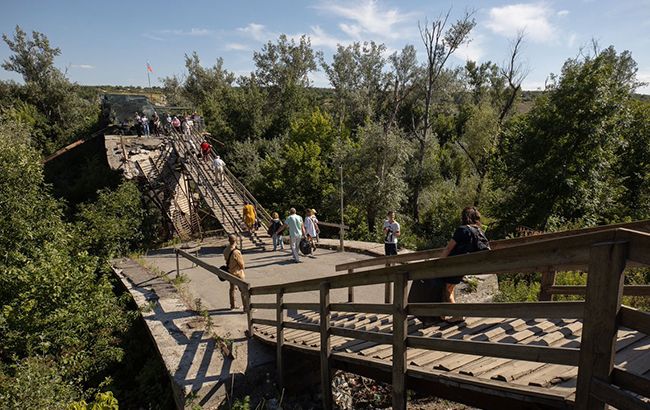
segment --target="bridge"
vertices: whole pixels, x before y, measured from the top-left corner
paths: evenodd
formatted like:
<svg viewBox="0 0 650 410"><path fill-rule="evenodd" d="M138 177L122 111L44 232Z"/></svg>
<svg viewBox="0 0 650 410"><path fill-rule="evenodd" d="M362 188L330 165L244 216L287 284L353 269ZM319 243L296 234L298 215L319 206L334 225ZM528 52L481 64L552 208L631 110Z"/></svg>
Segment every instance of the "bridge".
<svg viewBox="0 0 650 410"><path fill-rule="evenodd" d="M287 385L289 369L288 355L304 356L319 376L323 408L332 408L331 376L336 368L392 383L394 409L407 408L407 389L424 391L434 395L483 408L565 408L596 409L610 405L623 409L650 408L650 314L620 304L623 295L650 296L650 286L629 286L624 283L626 270L650 266L650 220L623 224L493 241L493 251L442 258L438 249L329 265L329 272L299 282L276 276L274 281L246 282L179 248L175 257L186 259L223 280L236 284L242 292L246 325L249 336L274 348L278 382ZM264 231L270 216L245 187L228 172L225 185L219 186L209 164L195 156L191 146L200 144L200 136L173 134L158 161L148 159L145 166L138 165L153 189L166 170L182 192L194 188L227 232L239 235L246 255L263 250L269 239ZM542 301L522 303L408 303L409 284L416 280L479 274L504 274L515 272L542 272ZM255 204L264 224L254 235L244 236L239 212L244 200ZM564 271L581 271L587 275L587 286L555 286L554 274ZM180 233L192 230L192 220L177 222L192 212L181 211L181 204L172 204L168 215ZM466 316L462 323L423 323L421 317ZM563 302L551 300L555 294L584 294L585 301ZM384 288L383 296L368 301L368 288ZM264 268L276 271L286 269L279 265Z"/></svg>

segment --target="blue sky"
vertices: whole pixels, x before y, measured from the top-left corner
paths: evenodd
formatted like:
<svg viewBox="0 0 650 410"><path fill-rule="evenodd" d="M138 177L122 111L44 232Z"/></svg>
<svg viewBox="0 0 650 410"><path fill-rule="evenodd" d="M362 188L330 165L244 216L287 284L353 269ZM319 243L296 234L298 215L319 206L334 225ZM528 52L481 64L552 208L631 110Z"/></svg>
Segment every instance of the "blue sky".
<svg viewBox="0 0 650 410"><path fill-rule="evenodd" d="M507 1L381 1L377 0L343 1L310 0L302 1L196 1L190 2L144 1L135 3L121 0L101 1L87 0L63 1L3 0L0 15L0 32L11 33L17 24L27 31L35 30L46 34L53 45L60 47L63 54L55 61L60 68L67 69L69 78L81 84L147 85L145 63L149 60L155 72L151 76L152 85L158 85L160 77L184 73L183 55L197 50L204 65L211 65L219 57L223 57L226 68L238 74L245 74L253 69L252 56L266 41L276 39L281 32L290 36L309 35L314 48L322 51L329 62L338 43L348 44L354 41L372 40L385 44L390 52L401 49L405 44L414 44L421 53L422 48L417 29L418 21L434 19L451 8L452 18L460 16L467 9L474 9L477 24L469 44L457 53L451 64L460 66L466 58L501 63L507 58L510 40L523 28L526 34L522 57L529 73L524 83L526 89L541 88L550 73L558 73L565 59L578 55L581 47L588 47L593 37L603 48L613 44L618 51L630 50L638 65L640 79L650 83L650 0L552 0L527 2ZM315 85L328 86L322 70L311 77ZM3 42L0 46L0 59L5 60L9 54L9 48ZM0 79L19 79L16 75L0 69ZM650 86L638 90L650 94Z"/></svg>

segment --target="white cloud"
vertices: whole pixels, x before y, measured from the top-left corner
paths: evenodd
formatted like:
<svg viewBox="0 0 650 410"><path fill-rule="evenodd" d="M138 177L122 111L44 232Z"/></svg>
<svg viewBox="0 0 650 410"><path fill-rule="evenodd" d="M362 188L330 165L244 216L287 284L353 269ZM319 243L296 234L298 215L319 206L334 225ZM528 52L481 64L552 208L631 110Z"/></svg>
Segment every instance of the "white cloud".
<svg viewBox="0 0 650 410"><path fill-rule="evenodd" d="M228 50L245 51L249 51L251 48L248 46L244 44L238 43L229 43L224 47Z"/></svg>
<svg viewBox="0 0 650 410"><path fill-rule="evenodd" d="M142 36L148 39L156 41L164 41L164 38L154 35L150 33L143 33Z"/></svg>
<svg viewBox="0 0 650 410"><path fill-rule="evenodd" d="M257 41L265 42L271 38L275 37L273 34L267 31L265 26L261 24L254 23L250 23L245 27L241 27L236 30L243 33Z"/></svg>
<svg viewBox="0 0 650 410"><path fill-rule="evenodd" d="M334 37L325 32L320 26L311 26L311 33L306 34L310 37L312 46L317 47L324 47L332 49L336 49L338 44L346 45L349 41L341 39Z"/></svg>
<svg viewBox="0 0 650 410"><path fill-rule="evenodd" d="M95 66L88 64L71 64L70 66L71 68L88 69L94 69L95 67Z"/></svg>
<svg viewBox="0 0 650 410"><path fill-rule="evenodd" d="M192 28L188 30L179 29L175 29L161 30L160 33L165 34L170 34L178 36L196 36L194 37L207 36L213 34L213 31L208 29L202 28Z"/></svg>
<svg viewBox="0 0 650 410"><path fill-rule="evenodd" d="M403 36L403 31L399 29L400 24L408 21L414 17L414 13L404 13L395 8L389 9L381 7L379 2L375 0L361 0L363 1L353 2L343 4L336 2L322 1L316 8L354 22L354 24L340 23L339 26L344 32L352 37L358 37L362 34L371 34L378 38L390 38L395 39Z"/></svg>
<svg viewBox="0 0 650 410"><path fill-rule="evenodd" d="M462 60L468 60L479 61L485 54L483 47L485 37L480 34L476 34L471 40L471 41L461 46L455 51L454 56Z"/></svg>
<svg viewBox="0 0 650 410"><path fill-rule="evenodd" d="M509 37L513 37L523 30L527 38L534 42L543 43L553 42L557 40L558 34L558 28L551 23L550 18L554 13L552 9L547 5L543 3L534 3L532 4L514 4L501 7L494 7L489 10L489 19L486 25L489 29L495 33Z"/></svg>
<svg viewBox="0 0 650 410"><path fill-rule="evenodd" d="M559 16L562 17L567 16L570 12L567 10L561 10L556 13L558 17Z"/></svg>

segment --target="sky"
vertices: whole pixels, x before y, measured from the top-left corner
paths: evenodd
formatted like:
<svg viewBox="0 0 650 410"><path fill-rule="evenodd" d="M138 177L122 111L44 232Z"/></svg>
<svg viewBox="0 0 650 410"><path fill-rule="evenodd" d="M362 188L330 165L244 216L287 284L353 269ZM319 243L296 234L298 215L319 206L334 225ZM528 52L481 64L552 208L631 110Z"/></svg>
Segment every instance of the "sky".
<svg viewBox="0 0 650 410"><path fill-rule="evenodd" d="M425 59L417 24L433 20L451 10L451 22L461 17L467 9L473 11L476 24L469 43L458 50L450 62L451 66L463 65L466 59L504 63L508 56L512 40L521 29L525 33L522 60L528 72L523 89L542 89L550 73L559 73L565 60L579 56L582 50L591 50L592 38L603 48L613 45L617 51L629 50L638 64L638 79L650 83L650 0L547 0L527 2L507 1L447 1L425 0L393 1L368 0L348 1L337 0L221 1L194 0L190 3L176 1L70 0L49 1L19 0L1 0L0 31L10 35L17 24L29 32L33 30L46 34L52 44L62 50L55 64L67 73L69 80L86 85L147 85L147 60L153 69L150 78L152 85L160 85L160 78L184 74L184 55L196 51L204 65L212 65L219 56L223 58L225 67L237 75L244 75L254 70L253 53L283 33L295 39L304 33L310 37L313 48L322 52L326 60L330 62L338 44L346 45L356 41L373 41L387 45L387 55L409 44L416 45L420 62ZM321 71L311 74L312 84L323 87L329 86L326 75ZM0 80L20 80L18 75L0 69ZM5 61L11 52L3 41L0 45L0 60ZM650 86L643 86L639 91L650 95Z"/></svg>

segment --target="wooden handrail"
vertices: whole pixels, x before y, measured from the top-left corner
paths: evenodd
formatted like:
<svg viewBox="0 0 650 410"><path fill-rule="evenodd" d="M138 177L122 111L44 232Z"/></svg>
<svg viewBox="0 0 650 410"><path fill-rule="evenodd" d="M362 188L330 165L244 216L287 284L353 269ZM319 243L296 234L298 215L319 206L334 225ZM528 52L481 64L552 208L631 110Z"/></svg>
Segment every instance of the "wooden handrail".
<svg viewBox="0 0 650 410"><path fill-rule="evenodd" d="M237 286L242 290L248 291L250 288L250 284L244 280L207 263L200 259L180 249L176 248L175 251L178 254L189 260L195 264L205 269L214 274L220 278L229 282Z"/></svg>
<svg viewBox="0 0 650 410"><path fill-rule="evenodd" d="M618 324L645 332L650 332L650 314L620 306L625 268L637 264L650 265L650 233L610 226L605 229L593 229L568 235L540 235L511 246L501 246L489 251L428 260L282 284L251 287L250 294L256 295L320 291L320 323L308 323L252 320L257 323L310 331L316 335L320 328L321 380L324 386L330 385L331 352L330 337L335 336L393 345L392 377L394 389L393 408L405 408L404 379L410 370L406 364L406 347L545 363L579 366L576 400L576 408L600 408L609 400L624 400L625 404L636 403L628 400L631 396L618 394L619 390L610 384L615 378L636 388L648 386L645 378L634 378L622 372L612 372L611 364L613 359ZM480 303L460 304L438 303L408 303L406 299L406 283L411 280L461 276L465 274L550 271L555 269L578 269L588 272L585 302ZM442 315L517 318L575 318L583 320L581 348L553 347L407 335L410 321L407 315L437 316ZM395 300L390 304L350 303L329 303L329 292L333 289L393 282ZM329 321L333 310L393 315L393 330L388 332L353 329L330 325ZM605 380L602 395L594 394L589 388L591 382L598 378ZM331 392L326 387L323 393L324 407L328 408ZM315 308L315 303L298 303L296 307ZM277 304L275 309L284 309L288 304ZM282 347L278 345L278 361L282 356Z"/></svg>
<svg viewBox="0 0 650 410"><path fill-rule="evenodd" d="M589 228L548 233L537 235L516 238L490 241L493 250L535 242L603 231L620 228L630 229L641 232L650 232L650 220L643 220L634 222L606 225ZM344 271L366 267L384 265L389 263L394 264L437 258L440 256L444 248L433 249L391 256L384 256L336 265L335 271Z"/></svg>

